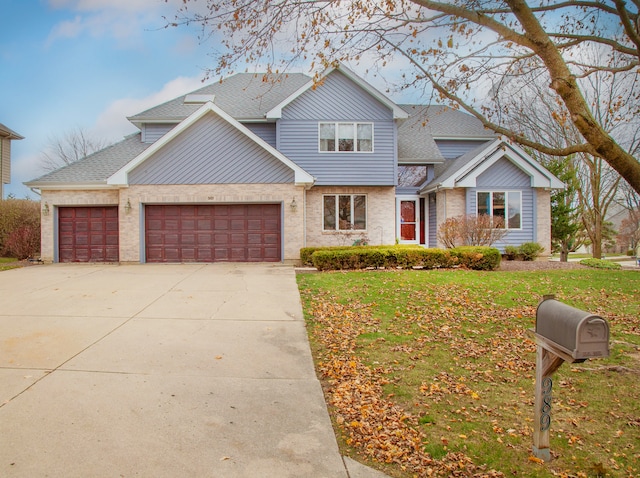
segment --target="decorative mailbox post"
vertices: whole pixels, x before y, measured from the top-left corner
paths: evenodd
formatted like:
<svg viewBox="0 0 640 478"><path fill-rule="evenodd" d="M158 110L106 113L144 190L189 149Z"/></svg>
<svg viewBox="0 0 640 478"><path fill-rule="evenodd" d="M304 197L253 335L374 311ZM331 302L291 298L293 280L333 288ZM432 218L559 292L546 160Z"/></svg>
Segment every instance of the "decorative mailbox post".
<svg viewBox="0 0 640 478"><path fill-rule="evenodd" d="M551 459L549 447L549 432L551 421L551 406L553 381L552 375L565 361L571 363L580 363L590 358L609 356L609 323L601 317L572 307L557 301L553 295L545 295L538 306L536 316L536 329L529 331L537 343L533 455L547 462Z"/></svg>

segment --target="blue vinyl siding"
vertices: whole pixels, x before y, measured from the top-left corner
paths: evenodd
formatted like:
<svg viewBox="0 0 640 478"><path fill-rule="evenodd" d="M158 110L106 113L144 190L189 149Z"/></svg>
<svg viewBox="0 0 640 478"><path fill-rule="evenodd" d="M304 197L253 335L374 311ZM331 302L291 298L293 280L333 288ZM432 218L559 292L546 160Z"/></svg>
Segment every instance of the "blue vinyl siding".
<svg viewBox="0 0 640 478"><path fill-rule="evenodd" d="M279 122L277 144L280 151L316 178L316 185L341 185L394 186L396 182L397 135L392 111L346 77L336 70L326 78L324 83L314 90L310 89L283 109L282 118ZM370 122L374 123L374 138L373 153L361 153L319 152L319 122Z"/></svg>
<svg viewBox="0 0 640 478"><path fill-rule="evenodd" d="M437 247L437 220L436 197L436 193L430 193L427 198L426 205L428 209L428 247Z"/></svg>
<svg viewBox="0 0 640 478"><path fill-rule="evenodd" d="M494 245L502 251L505 245L512 245L517 246L527 242L535 242L536 238L534 220L536 211L534 205L535 199L533 190L530 185L532 181L527 174L505 158L502 158L477 178L476 188L469 188L467 192L467 214L476 214L477 191L521 191L522 209L521 214L522 228L518 230L511 230L500 243Z"/></svg>
<svg viewBox="0 0 640 478"><path fill-rule="evenodd" d="M531 185L531 178L522 170L510 161L504 157L500 159L487 170L478 177L476 183L478 187L496 187L529 188Z"/></svg>
<svg viewBox="0 0 640 478"><path fill-rule="evenodd" d="M208 114L190 127L163 148L132 171L129 175L130 184L228 184L251 183L255 184L278 183L290 183L294 181L294 174L291 169L230 124L213 114Z"/></svg>
<svg viewBox="0 0 640 478"><path fill-rule="evenodd" d="M243 123L243 125L274 148L276 147L276 123Z"/></svg>
<svg viewBox="0 0 640 478"><path fill-rule="evenodd" d="M367 185L394 186L396 182L395 151L395 128L392 122L374 124L374 152L370 153L319 153L318 148L318 121L289 121L281 120L279 127L279 150L306 171L317 179L315 185Z"/></svg>
<svg viewBox="0 0 640 478"><path fill-rule="evenodd" d="M442 155L446 159L452 159L457 158L470 151L475 149L481 145L486 143L489 140L440 140L436 139L435 141Z"/></svg>
<svg viewBox="0 0 640 478"><path fill-rule="evenodd" d="M147 143L154 143L177 125L174 123L145 123L142 127L142 142Z"/></svg>
<svg viewBox="0 0 640 478"><path fill-rule="evenodd" d="M366 121L393 120L393 113L389 108L378 101L340 72L336 70L327 77L322 84L313 89L308 90L284 108L282 112L282 119L293 120L333 120Z"/></svg>

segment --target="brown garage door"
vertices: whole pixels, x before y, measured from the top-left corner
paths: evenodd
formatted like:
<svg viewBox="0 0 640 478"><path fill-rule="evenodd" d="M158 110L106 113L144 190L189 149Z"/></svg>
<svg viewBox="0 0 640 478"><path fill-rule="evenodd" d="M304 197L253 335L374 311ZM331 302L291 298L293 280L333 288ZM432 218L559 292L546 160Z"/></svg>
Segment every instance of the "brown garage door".
<svg viewBox="0 0 640 478"><path fill-rule="evenodd" d="M279 204L250 204L246 205L148 205L145 209L145 226L146 258L147 262L276 262L281 260L281 217Z"/></svg>
<svg viewBox="0 0 640 478"><path fill-rule="evenodd" d="M59 207L58 212L59 262L117 262L119 258L119 242L118 209L115 205L108 207Z"/></svg>

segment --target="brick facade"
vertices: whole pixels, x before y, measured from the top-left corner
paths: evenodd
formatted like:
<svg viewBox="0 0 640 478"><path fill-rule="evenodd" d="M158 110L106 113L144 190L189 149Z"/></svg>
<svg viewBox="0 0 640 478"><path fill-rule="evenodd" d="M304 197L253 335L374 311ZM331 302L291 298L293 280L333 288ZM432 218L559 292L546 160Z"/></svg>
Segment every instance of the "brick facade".
<svg viewBox="0 0 640 478"><path fill-rule="evenodd" d="M56 228L55 223L57 216L56 208L59 206L109 206L118 205L119 201L118 199L119 195L118 190L113 189L109 190L42 190L41 193L42 214L41 219L41 257L44 262L52 262L55 257L55 253L54 249L57 242L54 236ZM44 210L49 211L45 216Z"/></svg>
<svg viewBox="0 0 640 478"><path fill-rule="evenodd" d="M144 260L143 245L144 235L141 210L144 204L217 204L252 203L278 203L282 205L283 217L283 261L294 262L299 259L299 250L303 247L304 235L303 231L304 219L304 188L288 184L233 184L231 185L178 185L146 186L136 185L117 190L55 191L42 191L42 204L48 204L50 212L47 216L42 215L42 259L47 262L51 262L55 259L54 222L56 217L55 208L59 206L92 206L119 205L119 250L120 262L140 262ZM295 209L291 205L295 199Z"/></svg>
<svg viewBox="0 0 640 478"><path fill-rule="evenodd" d="M314 187L307 191L306 212L306 246L333 246L350 245L356 240L364 236L370 245L395 244L395 187ZM323 231L323 198L324 194L365 194L367 198L367 231Z"/></svg>

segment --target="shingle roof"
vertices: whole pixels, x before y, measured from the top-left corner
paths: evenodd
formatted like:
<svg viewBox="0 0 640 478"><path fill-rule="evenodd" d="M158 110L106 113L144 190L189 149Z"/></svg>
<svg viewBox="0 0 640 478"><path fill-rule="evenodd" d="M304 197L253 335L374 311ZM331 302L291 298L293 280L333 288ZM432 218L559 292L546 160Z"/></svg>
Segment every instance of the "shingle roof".
<svg viewBox="0 0 640 478"><path fill-rule="evenodd" d="M238 121L264 119L266 112L280 104L312 80L309 76L298 73L268 77L263 74L235 74L220 82L213 83L137 114L128 119L137 125L146 121L163 122L180 122L202 107L201 103L185 103L185 97L192 95L214 96L214 104ZM433 137L461 138L494 137L493 133L485 129L479 121L471 115L445 106L398 105L411 116L407 120L398 120L398 159L400 163L444 163L445 161ZM51 185L58 184L90 183L103 184L113 174L149 147L149 143L141 143L141 134L134 134L124 140L68 166L42 176L26 184L33 187L43 184ZM436 173L444 174L463 164L454 159L436 168Z"/></svg>
<svg viewBox="0 0 640 478"><path fill-rule="evenodd" d="M485 143L455 159L446 161L445 163L435 165L434 170L434 179L428 183L426 183L421 187L421 191L431 188L431 187L448 179L459 171L474 159L475 159L482 150L487 148L487 144Z"/></svg>
<svg viewBox="0 0 640 478"><path fill-rule="evenodd" d="M141 142L141 133L128 136L123 140L71 164L44 175L25 184L31 187L37 187L41 184L51 185L56 184L90 183L105 184L109 177L134 158L148 148L152 144Z"/></svg>
<svg viewBox="0 0 640 478"><path fill-rule="evenodd" d="M445 160L435 142L434 137L460 138L495 137L494 133L484 128L481 122L471 115L446 106L432 105L399 105L410 114L409 119L398 122L398 159L400 163L440 163Z"/></svg>
<svg viewBox="0 0 640 478"><path fill-rule="evenodd" d="M239 120L256 119L264 119L267 112L311 80L309 76L300 73L274 76L267 76L263 74L254 74L244 73L234 75L222 81L211 84L190 93L192 95L215 95L214 103L235 119ZM128 118L131 122L138 123L150 119L156 120L181 121L197 110L202 104L184 104L185 94L177 98Z"/></svg>
<svg viewBox="0 0 640 478"><path fill-rule="evenodd" d="M430 134L435 137L460 138L491 138L496 137L494 132L485 128L479 120L473 116L464 112L447 106L439 105L416 105L408 104L400 106L411 115L410 119L417 121L424 122L427 129Z"/></svg>

